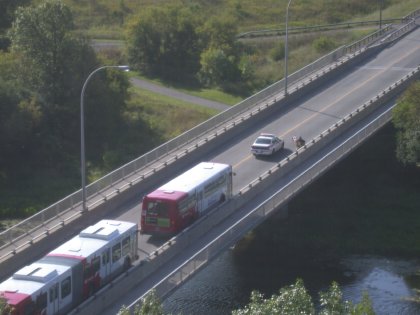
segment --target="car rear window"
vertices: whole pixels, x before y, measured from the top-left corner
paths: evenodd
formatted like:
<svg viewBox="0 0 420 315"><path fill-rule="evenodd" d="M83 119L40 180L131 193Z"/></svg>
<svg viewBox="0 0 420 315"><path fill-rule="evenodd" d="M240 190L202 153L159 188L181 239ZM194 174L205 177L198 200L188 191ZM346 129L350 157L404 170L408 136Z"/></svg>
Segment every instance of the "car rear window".
<svg viewBox="0 0 420 315"><path fill-rule="evenodd" d="M265 138L258 138L256 141L257 144L271 144L272 140L271 142L271 139Z"/></svg>

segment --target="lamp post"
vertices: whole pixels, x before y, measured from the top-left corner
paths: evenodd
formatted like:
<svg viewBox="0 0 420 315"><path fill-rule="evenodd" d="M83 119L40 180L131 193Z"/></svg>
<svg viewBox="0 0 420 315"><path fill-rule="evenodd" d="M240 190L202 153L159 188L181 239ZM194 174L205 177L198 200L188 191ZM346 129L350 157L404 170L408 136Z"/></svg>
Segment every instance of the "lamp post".
<svg viewBox="0 0 420 315"><path fill-rule="evenodd" d="M81 127L80 131L81 137L81 166L82 188L82 212L87 212L86 203L86 174L85 151L85 137L84 114L84 94L88 83L94 74L104 69L109 68L117 68L125 71L129 71L129 67L124 65L117 66L103 66L96 69L90 73L83 85L81 93L80 110L80 123Z"/></svg>
<svg viewBox="0 0 420 315"><path fill-rule="evenodd" d="M288 21L289 7L291 3L292 0L289 0L286 11L286 15L285 40L285 76L284 80L285 84L284 83L285 90L284 94L287 95L288 73Z"/></svg>
<svg viewBox="0 0 420 315"><path fill-rule="evenodd" d="M379 0L379 30L383 29L382 28L382 12L383 0Z"/></svg>

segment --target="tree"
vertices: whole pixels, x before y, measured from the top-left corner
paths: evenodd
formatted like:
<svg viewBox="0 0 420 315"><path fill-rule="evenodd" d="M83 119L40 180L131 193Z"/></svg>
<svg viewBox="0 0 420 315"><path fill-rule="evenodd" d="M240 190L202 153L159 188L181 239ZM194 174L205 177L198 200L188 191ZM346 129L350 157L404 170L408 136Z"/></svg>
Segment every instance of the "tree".
<svg viewBox="0 0 420 315"><path fill-rule="evenodd" d="M136 307L135 312L134 310L134 315L164 315L164 312L161 303L160 299L157 297L156 292L153 288L143 299L140 307ZM128 315L130 314L128 309L124 307L119 311L118 315Z"/></svg>
<svg viewBox="0 0 420 315"><path fill-rule="evenodd" d="M320 292L320 302L322 309L319 314L322 315L334 315L349 314L349 308L352 306L346 301L343 302L342 297L342 293L337 283L333 282L330 287L328 291L324 292Z"/></svg>
<svg viewBox="0 0 420 315"><path fill-rule="evenodd" d="M143 11L129 24L128 31L128 51L130 64L137 69L142 71L147 74L160 76L165 79L175 80L181 77L191 77L199 70L199 39L196 32L197 20L195 16L189 7L169 5L171 6L155 7Z"/></svg>
<svg viewBox="0 0 420 315"><path fill-rule="evenodd" d="M333 50L336 46L336 44L334 40L330 38L325 36L322 36L318 38L313 42L313 46L317 52L322 53L326 53Z"/></svg>
<svg viewBox="0 0 420 315"><path fill-rule="evenodd" d="M14 19L14 14L17 7L25 5L31 1L29 0L0 0L0 31L7 29L11 26L12 22Z"/></svg>
<svg viewBox="0 0 420 315"><path fill-rule="evenodd" d="M305 288L302 280L298 278L294 284L281 288L278 295L272 295L272 297L265 300L261 293L254 291L251 294L250 303L245 308L233 311L231 315L276 315L315 314L315 309L309 294Z"/></svg>
<svg viewBox="0 0 420 315"><path fill-rule="evenodd" d="M80 145L80 95L83 84L90 73L100 65L93 49L86 38L76 36L72 31L74 27L72 12L61 0L45 0L38 5L18 9L10 34L12 52L19 60L20 67L16 69L19 85L25 87L29 94L21 105L26 108L30 105L32 109L38 109L40 120L31 138L26 141L26 158L39 167L47 166L78 165L78 156ZM85 95L86 109L86 136L87 158L96 162L101 161L105 150L114 149L119 144L115 135L121 124L125 101L128 97L127 91L129 84L127 78L117 71L104 71L91 81Z"/></svg>
<svg viewBox="0 0 420 315"><path fill-rule="evenodd" d="M224 15L220 17L214 17L206 21L200 29L200 34L201 42L206 44L200 58L201 69L198 74L198 78L203 84L213 86L215 85L223 88L227 86L232 82L237 82L241 79L240 56L239 46L236 39L237 29L234 18Z"/></svg>
<svg viewBox="0 0 420 315"><path fill-rule="evenodd" d="M11 311L8 305L7 306L7 301L2 297L0 297L0 314L4 314L5 315L10 314L10 310Z"/></svg>
<svg viewBox="0 0 420 315"><path fill-rule="evenodd" d="M236 38L237 30L235 19L230 15L208 18L199 13L195 6L182 7L178 6L169 6L148 9L144 11L129 24L128 33L128 48L130 64L147 75L155 75L166 79L173 80L198 78L202 84L212 86L219 86L225 89L230 87L231 83L235 83L241 80L242 73L248 77L252 74L249 66L241 60L240 47Z"/></svg>
<svg viewBox="0 0 420 315"><path fill-rule="evenodd" d="M2 150L0 157L0 180L7 180L7 173L21 162L27 151L39 125L41 118L41 114L35 97L31 99L29 94L19 83L15 75L19 59L11 53L0 53L0 146Z"/></svg>
<svg viewBox="0 0 420 315"><path fill-rule="evenodd" d="M297 279L295 283L284 287L279 290L279 294L273 294L270 298L265 299L262 294L257 291L251 293L250 301L244 308L232 311L232 315L294 315L298 314L307 315L375 315L370 298L366 292L363 292L362 301L354 306L350 301L343 300L342 293L337 283L333 282L330 287L326 292L320 292L320 307L319 312L316 312L312 299L305 287L302 279ZM141 303L141 307L137 307L134 312L135 315L162 315L164 314L161 302L157 296L154 288L146 296ZM130 314L128 309L124 307L119 311L118 315L126 315Z"/></svg>
<svg viewBox="0 0 420 315"><path fill-rule="evenodd" d="M60 1L48 0L35 7L20 7L16 13L16 18L9 34L12 42L12 51L21 54L23 59L22 75L21 76L24 83L39 91L46 104L54 106L62 101L67 92L65 88L69 85L66 81L69 70L69 62L74 53L76 41L69 32L74 28L72 15L70 9Z"/></svg>
<svg viewBox="0 0 420 315"><path fill-rule="evenodd" d="M397 147L396 152L398 160L405 164L410 164L419 165L420 161L420 81L417 81L409 87L397 101L397 105L394 109L392 115L392 122L397 130Z"/></svg>
<svg viewBox="0 0 420 315"><path fill-rule="evenodd" d="M240 72L235 57L226 55L223 50L210 48L203 52L201 56L201 69L198 75L200 82L206 85L211 86L222 86L228 82L236 81L240 76Z"/></svg>
<svg viewBox="0 0 420 315"><path fill-rule="evenodd" d="M343 300L341 291L337 283L333 282L330 287L326 292L320 292L320 310L316 312L311 298L304 286L302 279L297 279L294 284L281 288L278 295L274 294L268 299L264 299L262 295L256 291L252 292L250 302L245 308L233 311L231 315L286 315L303 314L308 315L312 314L327 315L375 315L370 299L364 292L362 300L359 304L353 305L350 301Z"/></svg>

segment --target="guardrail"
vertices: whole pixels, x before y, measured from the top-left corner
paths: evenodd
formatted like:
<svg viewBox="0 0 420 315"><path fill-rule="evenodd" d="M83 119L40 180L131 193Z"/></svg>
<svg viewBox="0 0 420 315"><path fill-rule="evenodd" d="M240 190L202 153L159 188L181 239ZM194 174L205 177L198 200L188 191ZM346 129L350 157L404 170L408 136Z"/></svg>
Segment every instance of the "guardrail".
<svg viewBox="0 0 420 315"><path fill-rule="evenodd" d="M318 25L312 26L292 27L288 28L288 33L293 34L305 33L310 32L316 32L330 30L350 28L365 26L384 24L392 24L399 23L404 24L410 22L410 20L414 19L420 15L420 9L418 9L401 18L387 19L366 21L352 22L345 22L332 24ZM246 38L264 37L275 36L280 36L285 35L287 29L283 28L279 28L277 29L267 29L250 31L241 33L236 36L237 39Z"/></svg>
<svg viewBox="0 0 420 315"><path fill-rule="evenodd" d="M413 19L409 19L409 22L406 24L400 27L390 34L381 40L381 43L386 42L391 42L403 35L409 32L417 27L416 21Z"/></svg>
<svg viewBox="0 0 420 315"><path fill-rule="evenodd" d="M88 204L88 210L106 202L137 183L153 176L159 171L215 138L242 123L254 115L270 107L281 99L284 95L279 98L274 97L284 88L284 80L280 80L267 88L197 126L116 170L87 186ZM0 257L1 261L21 250L69 223L81 215L81 190L74 193L7 230L0 233L0 248L13 247L8 253ZM289 76L290 85L296 84L299 80L303 81L295 86L295 91L339 67L366 50L366 48L360 48L375 41L389 31L390 25L348 46L339 48ZM182 151L172 156L169 154L184 146ZM253 111L246 113L252 108L264 101L268 102L262 104ZM30 236L29 240L18 245L18 241ZM334 63L318 74L316 72L331 63ZM166 158L167 159L152 167L152 163ZM203 139L197 139L204 134L210 134ZM40 227L46 227L40 232L38 231ZM110 187L113 188L109 191L104 191Z"/></svg>
<svg viewBox="0 0 420 315"><path fill-rule="evenodd" d="M409 22L410 20L415 19L420 16L420 9L418 9L410 13L404 17L403 16L402 22L405 23Z"/></svg>
<svg viewBox="0 0 420 315"><path fill-rule="evenodd" d="M379 25L380 21L378 20L371 21L347 22L340 23L319 25L312 26L292 27L288 28L288 34L296 34L312 32L316 32L332 30L341 29L351 28L365 26L370 26ZM239 34L235 37L239 39L261 37L280 36L285 35L287 29L283 28L279 28L277 29L271 29L255 30L242 33ZM381 21L383 24L404 23L406 22L405 18L397 18L395 19L385 19Z"/></svg>

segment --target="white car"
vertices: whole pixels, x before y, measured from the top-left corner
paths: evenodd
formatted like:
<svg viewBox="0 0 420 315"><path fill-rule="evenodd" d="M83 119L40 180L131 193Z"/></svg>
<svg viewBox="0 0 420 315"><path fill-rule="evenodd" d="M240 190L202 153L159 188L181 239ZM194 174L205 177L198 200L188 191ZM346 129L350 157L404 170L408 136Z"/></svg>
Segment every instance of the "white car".
<svg viewBox="0 0 420 315"><path fill-rule="evenodd" d="M284 141L276 136L272 134L266 133L261 133L254 142L251 148L251 153L257 156L258 155L271 155L280 150L284 148Z"/></svg>

